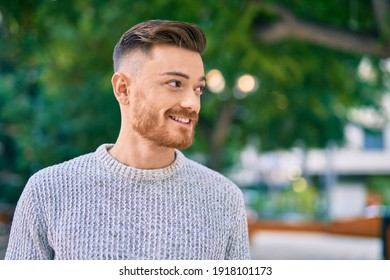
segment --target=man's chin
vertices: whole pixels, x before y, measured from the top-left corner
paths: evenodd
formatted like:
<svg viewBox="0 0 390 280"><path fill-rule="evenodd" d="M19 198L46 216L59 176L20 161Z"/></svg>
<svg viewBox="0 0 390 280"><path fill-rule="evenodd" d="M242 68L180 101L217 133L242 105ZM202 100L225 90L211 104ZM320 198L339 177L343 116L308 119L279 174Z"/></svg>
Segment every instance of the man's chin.
<svg viewBox="0 0 390 280"><path fill-rule="evenodd" d="M172 148L180 150L183 150L191 146L193 142L193 139L189 139L184 141L178 142L177 141L167 142L162 143L159 145L168 148Z"/></svg>
<svg viewBox="0 0 390 280"><path fill-rule="evenodd" d="M182 145L176 146L175 149L182 150L183 150L190 147L191 146L193 142L191 141L192 142Z"/></svg>
<svg viewBox="0 0 390 280"><path fill-rule="evenodd" d="M194 133L188 133L188 131L185 133L182 132L175 135L177 137L171 137L175 134L172 135L172 133L165 141L161 139L163 143L164 141L165 143L164 147L174 148L180 150L186 149L186 148L190 147L193 143L194 137Z"/></svg>

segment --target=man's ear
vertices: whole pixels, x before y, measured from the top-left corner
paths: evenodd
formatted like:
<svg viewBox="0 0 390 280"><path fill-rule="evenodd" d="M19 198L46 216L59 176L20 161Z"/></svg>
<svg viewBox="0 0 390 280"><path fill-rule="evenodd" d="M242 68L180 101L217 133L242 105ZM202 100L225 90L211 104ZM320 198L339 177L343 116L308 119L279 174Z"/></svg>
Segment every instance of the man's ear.
<svg viewBox="0 0 390 280"><path fill-rule="evenodd" d="M118 102L122 105L128 105L129 103L129 95L130 81L124 74L124 73L119 72L115 72L113 75L111 80L114 94Z"/></svg>

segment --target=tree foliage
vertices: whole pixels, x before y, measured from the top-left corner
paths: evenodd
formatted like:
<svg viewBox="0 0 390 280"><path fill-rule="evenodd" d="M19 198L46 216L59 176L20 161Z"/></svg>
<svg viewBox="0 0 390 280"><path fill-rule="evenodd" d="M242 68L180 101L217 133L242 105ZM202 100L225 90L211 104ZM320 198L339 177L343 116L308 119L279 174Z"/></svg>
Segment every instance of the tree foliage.
<svg viewBox="0 0 390 280"><path fill-rule="evenodd" d="M388 53L389 40L388 15L376 12L373 3L389 8L380 0L346 0L312 1L308 0L228 1L128 0L108 1L98 0L42 1L22 0L8 1L0 1L0 198L14 201L29 176L41 168L94 150L102 143L115 141L120 125L119 109L112 94L110 81L112 73L112 50L119 37L131 26L141 21L156 18L178 20L196 23L204 29L208 39L208 47L204 57L206 71L216 68L222 72L226 81L226 89L218 95L207 91L202 98L202 109L195 144L185 152L189 154L202 153L213 168L222 169L233 162L237 153L248 143L257 143L259 150L268 150L291 147L301 141L307 146L323 147L330 139L341 142L349 108L363 106L378 107L384 84L384 75L378 64ZM236 79L246 72L257 77L259 86L253 93L237 98ZM371 60L378 74L375 79L367 83L358 78L357 69L364 54ZM349 49L340 43L326 43L339 34L344 41L364 39L376 42L371 50ZM327 35L328 39L318 40L313 31Z"/></svg>

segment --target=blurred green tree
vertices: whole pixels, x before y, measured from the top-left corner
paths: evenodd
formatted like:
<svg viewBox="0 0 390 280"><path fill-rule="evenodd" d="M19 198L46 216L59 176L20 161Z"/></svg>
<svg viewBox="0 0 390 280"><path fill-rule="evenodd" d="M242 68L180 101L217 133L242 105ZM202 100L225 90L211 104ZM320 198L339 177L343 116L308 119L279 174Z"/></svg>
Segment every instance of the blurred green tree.
<svg viewBox="0 0 390 280"><path fill-rule="evenodd" d="M224 91L218 94L207 92L203 95L201 116L194 145L185 152L189 154L202 153L211 167L221 170L232 164L238 152L248 143L257 143L258 149L269 150L294 146L299 141L308 147L324 147L329 139L340 143L343 139L342 129L347 119L348 107L368 106L379 108L380 95L383 91L383 72L379 67L380 60L389 56L389 5L387 0L334 0L324 1L296 0L232 1L126 0L75 0L65 1L1 0L0 8L0 199L14 201L29 176L41 168L93 150L101 143L115 141L120 125L119 109L112 95L110 80L112 74L111 57L114 45L124 31L140 21L157 18L188 21L200 25L208 36L208 47L204 57L206 71L216 68L223 73L226 83ZM247 72L257 77L258 87L252 93L244 95L238 92L235 84L238 77ZM368 83L359 79L357 69L364 55L371 60L378 74Z"/></svg>

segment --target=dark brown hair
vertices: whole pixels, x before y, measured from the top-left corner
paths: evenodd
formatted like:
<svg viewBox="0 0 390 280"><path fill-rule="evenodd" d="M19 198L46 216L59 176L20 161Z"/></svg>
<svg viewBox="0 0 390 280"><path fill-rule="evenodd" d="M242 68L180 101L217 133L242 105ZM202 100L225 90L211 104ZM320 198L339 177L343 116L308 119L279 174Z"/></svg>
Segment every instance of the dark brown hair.
<svg viewBox="0 0 390 280"><path fill-rule="evenodd" d="M164 20L152 20L143 22L136 25L123 34L114 49L113 57L114 67L114 71L118 70L120 62L123 56L135 49L139 49L146 54L148 53L152 45L157 44L168 44L173 45L194 51L200 54L204 52L206 45L206 37L202 30L196 25L184 22Z"/></svg>

